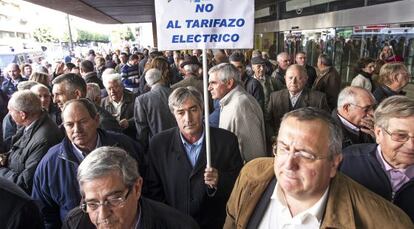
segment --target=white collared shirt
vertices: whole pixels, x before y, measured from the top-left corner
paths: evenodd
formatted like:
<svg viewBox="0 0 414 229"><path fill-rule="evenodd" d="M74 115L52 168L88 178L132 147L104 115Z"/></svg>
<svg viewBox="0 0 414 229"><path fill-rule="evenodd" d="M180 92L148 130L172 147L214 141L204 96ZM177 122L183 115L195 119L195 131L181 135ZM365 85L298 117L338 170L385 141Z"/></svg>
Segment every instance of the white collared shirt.
<svg viewBox="0 0 414 229"><path fill-rule="evenodd" d="M82 151L73 143L72 142L73 151L75 154L75 156L80 160L78 161L83 161L83 160L85 157ZM101 140L99 134L97 134L97 141L96 145L94 149L95 149L102 146Z"/></svg>
<svg viewBox="0 0 414 229"><path fill-rule="evenodd" d="M360 132L360 128L359 128L347 120L338 113L338 116L343 124L349 129L352 131L356 132L354 133L358 133Z"/></svg>
<svg viewBox="0 0 414 229"><path fill-rule="evenodd" d="M270 202L266 211L257 229L288 229L292 228L297 229L315 229L320 227L323 215L326 205L328 197L329 186L326 190L323 195L313 206L302 212L293 217L291 216L289 208L284 204L283 195L279 186L277 182L270 201Z"/></svg>
<svg viewBox="0 0 414 229"><path fill-rule="evenodd" d="M111 102L114 108L115 108L116 114L111 114L118 120L116 121L120 121L120 118L122 106L124 103L124 98L122 97L120 101L121 102L116 102L112 100Z"/></svg>
<svg viewBox="0 0 414 229"><path fill-rule="evenodd" d="M300 96L303 91L303 90L301 91L295 95L293 95L289 92L291 104L292 104L292 107L294 107L298 100Z"/></svg>

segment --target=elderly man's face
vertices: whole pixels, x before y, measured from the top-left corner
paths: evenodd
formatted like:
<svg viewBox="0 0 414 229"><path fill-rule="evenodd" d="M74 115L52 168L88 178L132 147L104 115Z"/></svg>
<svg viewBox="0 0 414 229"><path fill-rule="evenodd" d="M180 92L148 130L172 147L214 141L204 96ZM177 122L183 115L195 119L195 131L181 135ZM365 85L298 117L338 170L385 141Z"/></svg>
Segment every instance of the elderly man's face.
<svg viewBox="0 0 414 229"><path fill-rule="evenodd" d="M210 75L209 82L208 90L209 90L211 94L213 99L220 99L224 97L231 89L231 86L229 81L227 82L222 82L219 78L219 77L217 72Z"/></svg>
<svg viewBox="0 0 414 229"><path fill-rule="evenodd" d="M18 79L20 76L21 71L20 70L18 66L16 65L11 65L8 70L8 73L10 77L14 80Z"/></svg>
<svg viewBox="0 0 414 229"><path fill-rule="evenodd" d="M66 83L62 83L58 84L54 84L52 90L53 98L53 102L58 105L61 111L66 101L68 101L72 99L76 99L76 95L74 93L70 93L67 89L66 87Z"/></svg>
<svg viewBox="0 0 414 229"><path fill-rule="evenodd" d="M90 151L94 149L96 145L97 133L97 129L99 125L99 116L91 117L89 113L85 107L79 103L75 102L68 105L62 113L63 123L67 136L72 143L82 150L88 150Z"/></svg>
<svg viewBox="0 0 414 229"><path fill-rule="evenodd" d="M118 83L120 82L114 81L109 81L105 86L109 96L110 96L111 100L115 101L116 102L120 102L123 96L123 87Z"/></svg>
<svg viewBox="0 0 414 229"><path fill-rule="evenodd" d="M92 203L91 205L102 203L109 200L119 199L124 200L117 206L111 206L108 201L106 205L100 205L97 209L87 208L90 220L98 228L117 228L121 229L126 228L134 228L134 224L136 219L138 206L137 205L141 194L142 180L140 177L132 187L128 187L123 183L122 176L117 172L112 172L107 175L82 183L81 188L83 191L83 198L86 203Z"/></svg>
<svg viewBox="0 0 414 229"><path fill-rule="evenodd" d="M328 186L330 181L336 174L337 168L342 156L337 156L332 160L328 160L329 142L329 130L326 124L319 120L307 121L302 121L291 117L282 122L278 137L277 150L278 156L275 157L274 168L278 183L285 194L297 200L310 201L316 201L321 197ZM324 159L310 160L299 157L294 157L292 153L302 151ZM289 152L281 156L281 152Z"/></svg>
<svg viewBox="0 0 414 229"><path fill-rule="evenodd" d="M283 55L281 56L277 59L278 65L279 68L285 70L287 69L290 64L290 57L287 55Z"/></svg>
<svg viewBox="0 0 414 229"><path fill-rule="evenodd" d="M14 108L9 105L8 104L8 109L11 116L14 121L17 125L22 126L24 121L23 113L20 111L15 110Z"/></svg>
<svg viewBox="0 0 414 229"><path fill-rule="evenodd" d="M353 124L358 127L362 126L362 121L364 118L371 117L373 116L375 101L367 92L363 91L364 92L357 92L359 93L356 97L356 101L358 101L354 104L348 104L348 109L347 120Z"/></svg>
<svg viewBox="0 0 414 229"><path fill-rule="evenodd" d="M296 68L291 68L286 72L285 79L287 88L291 94L292 93L294 95L302 91L306 84L308 76L301 74L301 72Z"/></svg>
<svg viewBox="0 0 414 229"><path fill-rule="evenodd" d="M400 71L402 72L397 73L396 77L394 77L395 82L398 84L398 87L400 90L404 88L409 82L410 75L409 73L405 71Z"/></svg>
<svg viewBox="0 0 414 229"><path fill-rule="evenodd" d="M403 118L393 118L389 119L387 129L375 126L375 133L377 142L381 147L382 152L384 157L388 162L394 166L398 166L398 168L406 168L406 167L414 164L414 116ZM405 135L410 137L407 141L403 141Z"/></svg>
<svg viewBox="0 0 414 229"><path fill-rule="evenodd" d="M200 106L191 98L187 98L179 107L174 107L174 115L181 133L188 139L195 136L199 135L202 131L203 127L202 122L202 110Z"/></svg>
<svg viewBox="0 0 414 229"><path fill-rule="evenodd" d="M305 54L301 53L300 53L296 55L295 59L296 63L300 65L305 66L307 61L305 60L307 59Z"/></svg>
<svg viewBox="0 0 414 229"><path fill-rule="evenodd" d="M261 64L252 64L252 69L256 78L259 77L263 77L265 73L265 65Z"/></svg>

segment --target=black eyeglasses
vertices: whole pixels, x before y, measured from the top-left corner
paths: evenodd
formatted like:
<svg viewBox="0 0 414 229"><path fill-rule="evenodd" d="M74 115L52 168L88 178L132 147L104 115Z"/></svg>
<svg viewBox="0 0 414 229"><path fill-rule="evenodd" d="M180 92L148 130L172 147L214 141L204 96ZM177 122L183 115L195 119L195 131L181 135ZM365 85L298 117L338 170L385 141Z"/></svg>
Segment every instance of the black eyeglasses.
<svg viewBox="0 0 414 229"><path fill-rule="evenodd" d="M366 106L360 106L356 104L351 104L353 103L349 104L359 108L360 109L364 112L367 113L372 110L373 111L375 110L376 106L376 104L374 104Z"/></svg>
<svg viewBox="0 0 414 229"><path fill-rule="evenodd" d="M279 158L283 160L287 159L291 153L293 158L297 159L302 162L309 163L313 162L317 160L327 159L328 157L329 156L324 157L320 156L317 156L312 153L311 153L304 151L296 151L292 153L290 151L287 146L286 146L279 144L275 144L273 147L273 152L274 156Z"/></svg>
<svg viewBox="0 0 414 229"><path fill-rule="evenodd" d="M127 199L130 193L132 188L130 187L129 187L127 192L124 196L118 197L110 197L105 200L101 202L95 201L82 201L81 205L80 206L81 210L86 213L95 211L96 210L101 206L106 206L110 208L113 208L122 207L125 202Z"/></svg>
<svg viewBox="0 0 414 229"><path fill-rule="evenodd" d="M414 136L409 136L409 134L408 133L400 132L392 132L392 133L385 129L385 128L381 128L385 131L384 132L391 136L391 139L398 142L405 142L409 140L410 138L414 138Z"/></svg>

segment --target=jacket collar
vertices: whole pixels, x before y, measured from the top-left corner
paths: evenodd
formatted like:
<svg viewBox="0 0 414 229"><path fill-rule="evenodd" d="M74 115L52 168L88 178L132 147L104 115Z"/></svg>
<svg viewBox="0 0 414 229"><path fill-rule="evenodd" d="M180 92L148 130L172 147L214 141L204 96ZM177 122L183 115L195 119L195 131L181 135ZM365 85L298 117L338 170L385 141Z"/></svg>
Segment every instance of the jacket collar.
<svg viewBox="0 0 414 229"><path fill-rule="evenodd" d="M73 151L72 143L70 141L67 136L65 136L60 147L59 154L59 158L70 161L77 164L80 164L81 160L80 162ZM114 139L109 136L105 130L97 128L97 132L100 138L102 146L118 146L118 144Z"/></svg>
<svg viewBox="0 0 414 229"><path fill-rule="evenodd" d="M228 104L238 92L242 90L242 88L238 85L230 91L221 99L220 100L220 106L222 107Z"/></svg>

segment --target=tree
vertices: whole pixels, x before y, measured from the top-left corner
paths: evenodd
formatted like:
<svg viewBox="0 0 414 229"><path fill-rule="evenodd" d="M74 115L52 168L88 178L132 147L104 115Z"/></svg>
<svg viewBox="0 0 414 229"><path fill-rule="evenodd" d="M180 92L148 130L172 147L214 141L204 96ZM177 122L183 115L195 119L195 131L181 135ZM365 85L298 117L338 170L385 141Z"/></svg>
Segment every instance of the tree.
<svg viewBox="0 0 414 229"><path fill-rule="evenodd" d="M86 43L94 41L95 42L100 42L105 43L109 42L109 36L107 35L97 33L93 33L83 30L77 30L77 32L78 42L82 43Z"/></svg>
<svg viewBox="0 0 414 229"><path fill-rule="evenodd" d="M38 27L40 28L36 28L33 32L33 36L36 41L42 43L54 42L58 42L58 38L54 37L51 32L51 29L48 27Z"/></svg>

